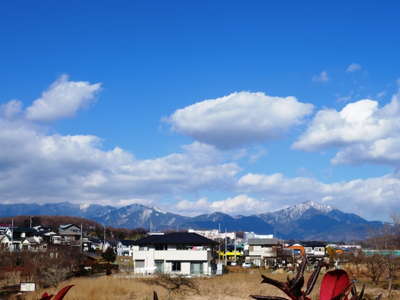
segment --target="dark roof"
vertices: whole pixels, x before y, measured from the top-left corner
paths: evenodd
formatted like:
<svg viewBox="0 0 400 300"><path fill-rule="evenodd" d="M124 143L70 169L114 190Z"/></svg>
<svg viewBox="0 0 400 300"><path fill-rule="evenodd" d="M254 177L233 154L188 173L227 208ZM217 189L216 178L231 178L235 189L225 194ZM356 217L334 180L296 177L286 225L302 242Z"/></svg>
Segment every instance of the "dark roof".
<svg viewBox="0 0 400 300"><path fill-rule="evenodd" d="M167 244L178 245L191 245L195 246L208 245L213 245L218 244L212 240L195 233L183 232L175 232L173 233L168 233L160 235L150 235L144 238L138 240L133 244L142 246L149 245L163 245Z"/></svg>
<svg viewBox="0 0 400 300"><path fill-rule="evenodd" d="M299 243L301 244L301 245L305 247L324 247L328 244L327 243L320 241L304 241Z"/></svg>
<svg viewBox="0 0 400 300"><path fill-rule="evenodd" d="M104 241L99 239L98 238L90 237L89 237L88 240L93 243L101 243Z"/></svg>
<svg viewBox="0 0 400 300"><path fill-rule="evenodd" d="M59 224L59 229L65 230L71 227L76 227L80 229L80 227L74 224L61 224L60 226Z"/></svg>
<svg viewBox="0 0 400 300"><path fill-rule="evenodd" d="M120 240L119 242L123 245L128 246L135 245L135 242L137 241L133 240Z"/></svg>
<svg viewBox="0 0 400 300"><path fill-rule="evenodd" d="M29 227L14 227L13 230L14 233L36 233L38 232L34 229Z"/></svg>

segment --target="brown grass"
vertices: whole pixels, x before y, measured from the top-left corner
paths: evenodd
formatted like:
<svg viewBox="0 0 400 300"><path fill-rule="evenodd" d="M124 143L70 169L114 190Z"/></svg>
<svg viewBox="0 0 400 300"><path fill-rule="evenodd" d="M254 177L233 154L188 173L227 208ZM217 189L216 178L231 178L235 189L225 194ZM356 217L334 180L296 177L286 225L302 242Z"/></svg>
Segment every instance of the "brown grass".
<svg viewBox="0 0 400 300"><path fill-rule="evenodd" d="M159 285L154 284L154 280L135 278L130 278L121 273L113 276L106 276L95 278L77 278L64 282L56 288L45 290L49 293L54 293L65 285L72 284L76 285L70 291L64 299L67 300L115 300L130 299L151 300L153 291L157 292L160 300L175 299L212 300L230 300L249 299L250 294L277 296L285 297L279 290L269 285L264 284L260 284L261 278L261 272L256 269L248 273L231 273L221 276L209 278L198 278L192 279L198 290L198 291L191 289L183 289L175 293L170 293L164 288ZM26 296L26 300L37 300L44 291L40 291ZM286 274L275 274L269 273L268 276L279 280L286 280ZM311 295L312 299L318 299L319 283ZM375 294L382 292L382 290L367 290L368 293ZM400 299L400 293L392 299Z"/></svg>

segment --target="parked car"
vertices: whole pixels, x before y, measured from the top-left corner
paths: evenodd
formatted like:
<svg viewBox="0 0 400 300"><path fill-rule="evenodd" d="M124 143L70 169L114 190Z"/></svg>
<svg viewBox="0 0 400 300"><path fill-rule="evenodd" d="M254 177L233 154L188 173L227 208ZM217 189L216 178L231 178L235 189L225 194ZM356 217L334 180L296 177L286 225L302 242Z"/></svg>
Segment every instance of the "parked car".
<svg viewBox="0 0 400 300"><path fill-rule="evenodd" d="M250 263L246 263L246 262L242 264L242 267L247 268L251 267L252 265Z"/></svg>

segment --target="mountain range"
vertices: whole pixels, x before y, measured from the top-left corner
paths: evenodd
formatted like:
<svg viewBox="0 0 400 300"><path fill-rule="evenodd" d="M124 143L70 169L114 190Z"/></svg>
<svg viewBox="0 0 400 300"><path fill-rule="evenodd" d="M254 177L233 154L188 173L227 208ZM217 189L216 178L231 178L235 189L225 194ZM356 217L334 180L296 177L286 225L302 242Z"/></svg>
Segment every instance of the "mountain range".
<svg viewBox="0 0 400 300"><path fill-rule="evenodd" d="M251 231L261 234L272 234L280 238L287 239L341 241L362 240L374 234L383 226L383 222L373 221L368 221L355 214L343 212L330 206L311 201L303 203L275 211L256 215L245 216L241 215L233 216L223 213L217 212L190 217L164 211L157 208L136 204L120 207L93 205L83 206L66 202L41 204L0 204L0 217L7 217L21 215L57 215L81 217L93 220L107 226L126 228L143 228L154 231L171 229L176 230L192 228L197 229L215 229L219 228L224 231Z"/></svg>

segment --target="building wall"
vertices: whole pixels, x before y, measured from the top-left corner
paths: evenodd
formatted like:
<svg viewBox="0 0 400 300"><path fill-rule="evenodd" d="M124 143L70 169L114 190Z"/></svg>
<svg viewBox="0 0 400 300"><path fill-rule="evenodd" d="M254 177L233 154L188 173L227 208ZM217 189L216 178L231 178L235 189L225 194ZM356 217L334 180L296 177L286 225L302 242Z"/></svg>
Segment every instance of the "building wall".
<svg viewBox="0 0 400 300"><path fill-rule="evenodd" d="M259 245L250 245L249 248L249 256L271 257L275 257L277 256L277 252L276 248L272 247L266 247Z"/></svg>
<svg viewBox="0 0 400 300"><path fill-rule="evenodd" d="M164 273L174 273L186 275L191 275L191 262L199 262L203 263L203 273L210 275L211 273L211 251L209 250L156 250L151 249L145 250L139 250L135 249L132 253L132 257L134 261L134 272L141 274L151 274L156 272L156 261L164 261ZM172 272L172 261L181 262L181 272ZM144 264L144 267L139 267L142 263L143 260Z"/></svg>

